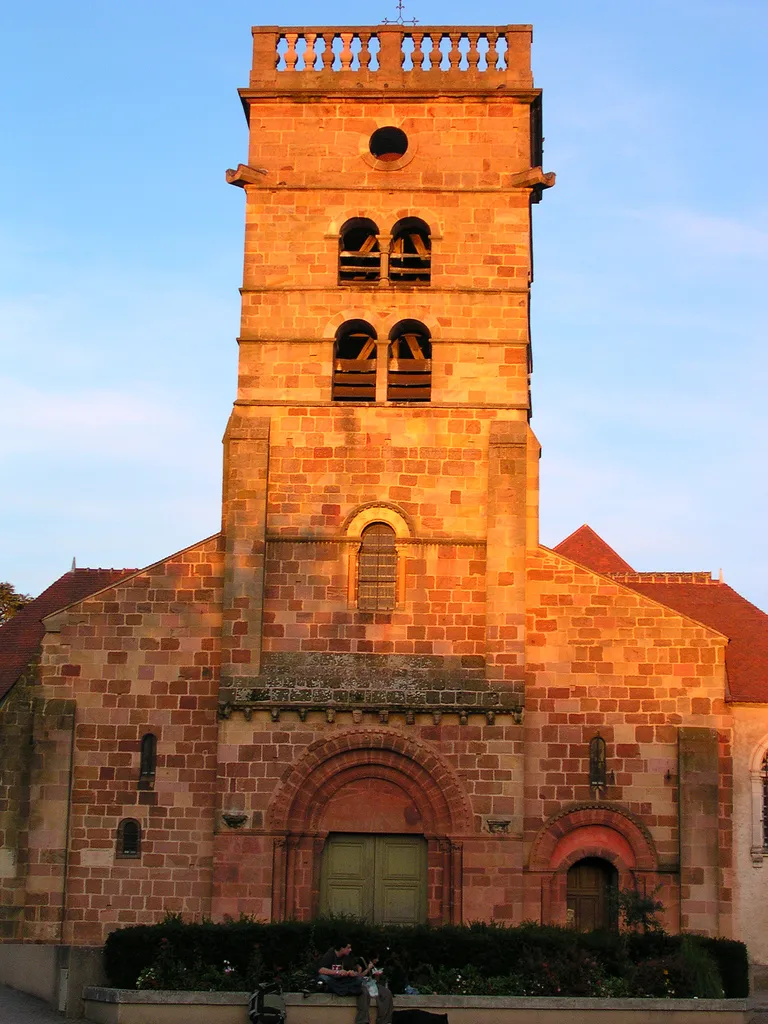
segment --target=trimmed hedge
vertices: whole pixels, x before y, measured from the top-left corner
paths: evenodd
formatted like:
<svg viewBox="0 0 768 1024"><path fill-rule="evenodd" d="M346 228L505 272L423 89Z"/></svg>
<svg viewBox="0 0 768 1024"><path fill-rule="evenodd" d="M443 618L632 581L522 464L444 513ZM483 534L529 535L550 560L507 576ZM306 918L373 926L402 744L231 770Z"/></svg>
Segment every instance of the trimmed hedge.
<svg viewBox="0 0 768 1024"><path fill-rule="evenodd" d="M387 963L387 972L394 992L401 992L408 980L414 984L429 970L460 970L469 965L483 978L521 977L534 979L533 988L543 994L584 994L587 973L606 979L608 992L623 985L639 993L654 985L661 993L678 997L701 994L681 937L659 933L619 935L611 932L579 933L569 929L528 924L517 927L478 923L462 926L375 927L353 919L318 919L312 922L287 921L269 924L246 919L219 924L208 921L186 923L177 917L169 917L156 925L130 927L111 932L105 946L105 970L112 986L133 988L141 971L155 965L162 950L164 960L187 966L192 973L203 965L229 965L234 977L252 982L255 970L284 975L287 983L311 977L313 959L342 938L352 943L354 953L368 956L378 951ZM731 940L691 937L693 942L711 957L715 986L721 982L726 998L745 997L748 993L748 968L745 944Z"/></svg>
<svg viewBox="0 0 768 1024"><path fill-rule="evenodd" d="M718 965L724 990L727 998L746 998L749 994L749 965L747 948L744 943L723 938L700 938L700 943Z"/></svg>

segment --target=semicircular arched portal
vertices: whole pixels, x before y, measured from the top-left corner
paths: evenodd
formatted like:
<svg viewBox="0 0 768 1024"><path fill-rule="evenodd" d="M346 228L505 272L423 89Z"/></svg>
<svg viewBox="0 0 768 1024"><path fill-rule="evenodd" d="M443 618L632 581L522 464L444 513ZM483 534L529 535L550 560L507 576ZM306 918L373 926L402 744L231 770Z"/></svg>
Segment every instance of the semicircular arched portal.
<svg viewBox="0 0 768 1024"><path fill-rule="evenodd" d="M416 920L427 920L434 924L462 921L462 837L470 831L473 819L468 797L454 771L429 745L382 727L340 733L311 745L300 760L287 773L267 816L274 837L272 919L314 917L323 907L323 894L328 887L328 849L347 855L355 848L398 856L411 856L410 846L422 849L425 859L420 875L423 892ZM399 885L399 898L405 886Z"/></svg>

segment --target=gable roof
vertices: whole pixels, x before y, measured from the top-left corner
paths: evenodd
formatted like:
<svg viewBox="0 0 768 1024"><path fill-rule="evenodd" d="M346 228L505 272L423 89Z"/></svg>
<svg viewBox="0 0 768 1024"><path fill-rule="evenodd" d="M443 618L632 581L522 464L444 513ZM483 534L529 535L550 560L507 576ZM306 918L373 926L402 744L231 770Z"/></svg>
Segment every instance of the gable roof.
<svg viewBox="0 0 768 1024"><path fill-rule="evenodd" d="M94 593L136 571L132 569L86 569L73 569L63 575L0 628L0 701L8 693L30 662L38 653L45 630L42 619L46 616Z"/></svg>
<svg viewBox="0 0 768 1024"><path fill-rule="evenodd" d="M768 703L768 615L748 601L729 586L705 572L634 572L589 526L584 525L555 547L554 551L723 634L729 639L725 657L729 700L738 702Z"/></svg>
<svg viewBox="0 0 768 1024"><path fill-rule="evenodd" d="M633 572L632 567L625 561L594 531L586 524L584 524L558 544L553 550L576 562L603 574L609 574L613 572Z"/></svg>

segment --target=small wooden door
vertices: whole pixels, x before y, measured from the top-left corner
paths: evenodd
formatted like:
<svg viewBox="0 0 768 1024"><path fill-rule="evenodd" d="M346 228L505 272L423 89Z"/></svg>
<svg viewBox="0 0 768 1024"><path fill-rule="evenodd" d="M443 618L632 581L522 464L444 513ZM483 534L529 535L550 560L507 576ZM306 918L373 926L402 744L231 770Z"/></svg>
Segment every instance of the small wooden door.
<svg viewBox="0 0 768 1024"><path fill-rule="evenodd" d="M350 915L378 924L422 924L426 919L427 847L423 837L407 835L383 836L348 834L329 835L323 854L321 873L321 912Z"/></svg>
<svg viewBox="0 0 768 1024"><path fill-rule="evenodd" d="M609 862L598 858L586 858L574 864L569 870L567 877L567 909L568 923L580 931L589 931L597 929L607 929L615 927L617 911L615 896L617 888L617 872Z"/></svg>

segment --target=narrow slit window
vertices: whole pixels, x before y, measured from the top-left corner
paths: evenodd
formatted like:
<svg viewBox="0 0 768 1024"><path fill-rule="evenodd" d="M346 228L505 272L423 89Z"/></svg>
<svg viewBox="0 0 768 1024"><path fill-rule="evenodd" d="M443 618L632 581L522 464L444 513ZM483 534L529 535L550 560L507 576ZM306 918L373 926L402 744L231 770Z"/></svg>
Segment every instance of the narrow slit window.
<svg viewBox="0 0 768 1024"><path fill-rule="evenodd" d="M358 578L357 599L358 609L362 611L392 611L396 605L397 573L397 553L395 545L395 531L389 526L383 523L373 523L363 531L358 556Z"/></svg>
<svg viewBox="0 0 768 1024"><path fill-rule="evenodd" d="M378 238L378 227L372 220L357 218L345 223L341 229L339 243L339 282L352 284L378 282L381 271L381 255Z"/></svg>
<svg viewBox="0 0 768 1024"><path fill-rule="evenodd" d="M597 735L590 740L589 749L589 779L590 787L597 789L605 789L607 780L606 761L606 746L605 741L601 736Z"/></svg>
<svg viewBox="0 0 768 1024"><path fill-rule="evenodd" d="M387 401L427 402L431 397L432 363L432 352L429 332L425 326L417 322L403 321L395 327L391 335L387 384Z"/></svg>
<svg viewBox="0 0 768 1024"><path fill-rule="evenodd" d="M763 845L764 849L768 849L768 752L766 752L761 765L762 787L762 819Z"/></svg>
<svg viewBox="0 0 768 1024"><path fill-rule="evenodd" d="M142 737L140 749L139 789L153 789L155 784L157 753L157 738L154 734L150 733Z"/></svg>
<svg viewBox="0 0 768 1024"><path fill-rule="evenodd" d="M375 402L376 383L376 336L372 326L362 321L353 321L343 325L338 331L334 349L334 356L332 386L332 400L336 401Z"/></svg>
<svg viewBox="0 0 768 1024"><path fill-rule="evenodd" d="M128 818L121 821L118 826L116 855L120 858L139 858L141 854L141 828L140 824L137 820Z"/></svg>
<svg viewBox="0 0 768 1024"><path fill-rule="evenodd" d="M392 230L392 238L389 261L389 275L391 283L406 284L429 284L431 276L431 251L430 228L425 222L417 218L407 218L396 223Z"/></svg>

